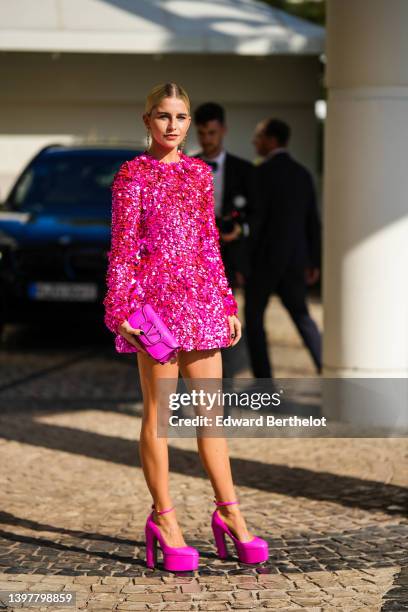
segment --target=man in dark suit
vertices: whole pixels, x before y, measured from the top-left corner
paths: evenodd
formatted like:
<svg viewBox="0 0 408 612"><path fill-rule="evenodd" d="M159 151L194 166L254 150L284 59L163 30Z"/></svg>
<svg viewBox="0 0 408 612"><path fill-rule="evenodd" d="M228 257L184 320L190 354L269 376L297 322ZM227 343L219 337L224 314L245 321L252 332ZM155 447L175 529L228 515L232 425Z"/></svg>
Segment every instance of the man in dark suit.
<svg viewBox="0 0 408 612"><path fill-rule="evenodd" d="M249 250L249 235L250 229L248 221L249 215L254 205L255 190L254 167L251 163L226 151L223 142L227 129L225 119L225 112L222 106L216 103L210 102L198 107L194 114L198 140L202 149L196 156L202 159L212 167L214 180L215 217L220 236L220 251L229 283L233 290L244 286L250 273ZM245 330L243 330L243 341L231 348L221 349L223 365L223 379L232 379L235 373L239 371L247 358L247 354L244 348L245 342Z"/></svg>
<svg viewBox="0 0 408 612"><path fill-rule="evenodd" d="M202 159L212 167L214 180L215 216L220 235L220 249L227 277L232 288L243 286L249 274L249 229L248 216L253 205L255 188L254 179L254 168L251 163L226 151L223 142L226 131L225 112L222 106L216 103L209 102L201 105L195 110L194 117L199 143L203 150L195 156Z"/></svg>
<svg viewBox="0 0 408 612"><path fill-rule="evenodd" d="M272 368L269 360L264 323L264 314L271 295L276 293L288 311L314 361L317 371L321 372L321 335L315 323L310 316L307 304L307 286L315 283L319 279L321 262L321 228L312 176L308 170L291 156L287 148L290 137L290 128L286 123L277 119L268 119L257 126L253 142L258 153L265 159L256 169L256 179L258 195L251 219L250 245L251 273L245 286L245 319L248 345L253 373L256 378L272 378Z"/></svg>

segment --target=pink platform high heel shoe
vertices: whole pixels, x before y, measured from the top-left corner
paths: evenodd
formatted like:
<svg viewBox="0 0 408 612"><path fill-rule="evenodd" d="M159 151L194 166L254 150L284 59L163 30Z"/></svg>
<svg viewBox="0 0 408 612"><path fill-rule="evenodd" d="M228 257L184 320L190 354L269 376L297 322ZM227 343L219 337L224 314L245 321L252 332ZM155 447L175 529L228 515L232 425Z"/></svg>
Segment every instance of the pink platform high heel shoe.
<svg viewBox="0 0 408 612"><path fill-rule="evenodd" d="M220 559L225 559L228 555L225 539L226 534L232 539L240 562L250 564L263 562L267 560L269 556L268 545L266 541L261 538L254 536L252 540L245 542L240 541L231 531L227 525L218 513L216 508L213 513L211 525L213 530L218 555ZM238 501L222 502L218 502L214 499L215 505L220 506L238 504Z"/></svg>
<svg viewBox="0 0 408 612"><path fill-rule="evenodd" d="M159 515L172 511L174 507L160 511L156 511L153 503L152 510L147 519L145 528L146 544L146 564L148 568L154 568L157 563L157 546L158 540L163 554L163 566L165 570L172 571L191 571L198 568L199 556L198 550L190 546L174 547L168 546L165 542L158 526L153 520L153 514L155 510Z"/></svg>

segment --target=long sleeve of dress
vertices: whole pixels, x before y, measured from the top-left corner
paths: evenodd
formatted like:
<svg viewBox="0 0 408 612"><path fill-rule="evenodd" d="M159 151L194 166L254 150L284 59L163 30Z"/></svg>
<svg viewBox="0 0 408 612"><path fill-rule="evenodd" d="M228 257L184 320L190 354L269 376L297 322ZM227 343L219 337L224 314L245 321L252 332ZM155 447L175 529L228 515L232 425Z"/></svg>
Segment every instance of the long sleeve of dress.
<svg viewBox="0 0 408 612"><path fill-rule="evenodd" d="M108 329L118 335L118 326L130 315L130 294L135 282L135 267L138 263L139 257L139 251L140 191L138 186L132 178L128 162L124 162L115 176L112 186L112 212L111 235L111 247L108 253L108 263L106 281L108 290L103 302L105 309L104 321ZM131 345L121 336L116 339L123 345L122 350L132 353ZM132 306L136 297L133 296Z"/></svg>
<svg viewBox="0 0 408 612"><path fill-rule="evenodd" d="M225 311L228 316L236 315L238 310L238 306L228 282L223 261L221 255L219 242L220 238L218 229L216 225L214 205L214 187L212 174L209 169L203 173L204 177L203 183L204 201L204 220L202 238L202 249L204 257L204 261L211 269L211 275L215 284L221 289Z"/></svg>

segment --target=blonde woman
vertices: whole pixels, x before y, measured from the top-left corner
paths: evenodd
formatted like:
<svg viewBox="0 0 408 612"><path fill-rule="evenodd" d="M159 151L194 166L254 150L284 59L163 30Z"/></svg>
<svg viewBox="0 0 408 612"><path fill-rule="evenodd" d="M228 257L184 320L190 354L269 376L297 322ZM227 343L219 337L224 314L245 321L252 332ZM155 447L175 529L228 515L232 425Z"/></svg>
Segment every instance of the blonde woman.
<svg viewBox="0 0 408 612"><path fill-rule="evenodd" d="M191 123L189 98L185 90L175 83L166 83L153 88L147 97L143 119L151 145L143 154L123 163L116 175L112 187L112 222L111 249L108 254L107 293L104 300L106 325L115 335L115 346L118 353L136 352L143 396L143 414L140 441L140 456L145 479L153 500L152 510L145 523L147 567L154 567L157 562L157 542L162 550L165 570L193 570L198 567L199 553L195 548L187 546L179 526L169 490L169 467L167 438L157 436L158 385L163 378L172 378L176 387L179 370L185 379L222 379L222 365L220 348L234 345L241 339L241 324L237 316L237 305L227 281L219 247L219 237L215 222L212 175L210 167L201 160L186 156L181 149ZM222 437L199 437L197 441L200 458L214 488L216 508L211 519L219 557L226 558L225 534L231 538L241 561L253 563L268 559L267 543L249 532L239 508L233 483L226 439ZM171 362L159 364L148 355L137 338L142 330L132 328L127 320L129 313L146 302L151 305L175 337L181 347Z"/></svg>

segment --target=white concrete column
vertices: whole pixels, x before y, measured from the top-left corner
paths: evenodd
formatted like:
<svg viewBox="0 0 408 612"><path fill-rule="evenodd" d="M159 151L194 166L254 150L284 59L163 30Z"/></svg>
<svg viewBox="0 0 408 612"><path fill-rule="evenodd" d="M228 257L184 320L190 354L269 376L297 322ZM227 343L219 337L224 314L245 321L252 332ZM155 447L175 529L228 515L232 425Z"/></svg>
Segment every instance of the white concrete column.
<svg viewBox="0 0 408 612"><path fill-rule="evenodd" d="M408 377L408 0L328 0L326 84L329 90L325 148L323 293L325 312L323 351L323 377L397 378ZM408 408L400 406L390 420L408 422Z"/></svg>

